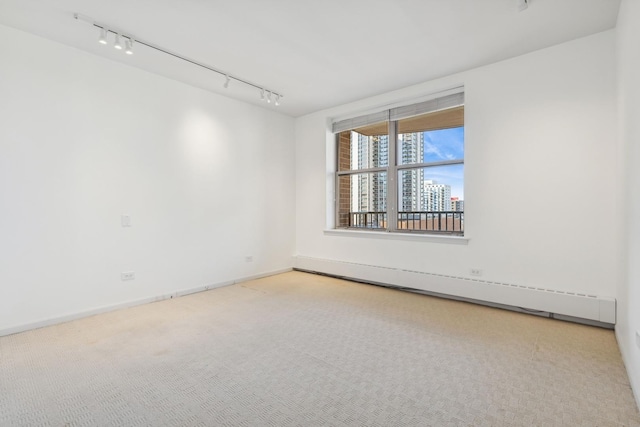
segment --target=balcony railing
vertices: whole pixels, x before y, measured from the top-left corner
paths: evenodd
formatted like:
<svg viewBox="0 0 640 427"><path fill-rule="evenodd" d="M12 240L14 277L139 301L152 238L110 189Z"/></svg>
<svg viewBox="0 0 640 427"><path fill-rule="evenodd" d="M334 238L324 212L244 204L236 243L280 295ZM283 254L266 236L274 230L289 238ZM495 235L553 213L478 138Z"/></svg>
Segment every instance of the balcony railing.
<svg viewBox="0 0 640 427"><path fill-rule="evenodd" d="M413 212L398 212L398 230L407 230L428 231L450 233L462 234L464 230L464 211L417 211Z"/></svg>
<svg viewBox="0 0 640 427"><path fill-rule="evenodd" d="M349 217L348 226L351 228L360 228L379 229L383 229L387 228L387 212L348 212Z"/></svg>
<svg viewBox="0 0 640 427"><path fill-rule="evenodd" d="M411 212L398 212L397 229L404 231L422 231L457 234L463 234L464 230L464 211L413 211ZM387 212L348 212L348 227L353 228L378 229L387 229Z"/></svg>

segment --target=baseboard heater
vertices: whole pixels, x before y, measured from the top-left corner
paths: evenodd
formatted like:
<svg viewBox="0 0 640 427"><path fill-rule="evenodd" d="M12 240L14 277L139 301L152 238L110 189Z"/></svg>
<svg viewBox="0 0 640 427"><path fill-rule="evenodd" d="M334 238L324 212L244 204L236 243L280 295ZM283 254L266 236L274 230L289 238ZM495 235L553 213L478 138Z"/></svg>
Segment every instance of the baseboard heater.
<svg viewBox="0 0 640 427"><path fill-rule="evenodd" d="M616 302L614 298L513 284L437 274L421 271L385 267L302 256L295 256L293 269L308 272L319 273L335 277L441 297L496 307L526 313L612 329L616 322Z"/></svg>

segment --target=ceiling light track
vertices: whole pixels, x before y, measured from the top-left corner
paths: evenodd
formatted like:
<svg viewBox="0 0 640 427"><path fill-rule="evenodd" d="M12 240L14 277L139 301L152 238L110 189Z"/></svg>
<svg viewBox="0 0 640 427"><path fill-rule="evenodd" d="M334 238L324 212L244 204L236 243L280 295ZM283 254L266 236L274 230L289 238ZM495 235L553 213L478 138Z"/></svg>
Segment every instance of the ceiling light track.
<svg viewBox="0 0 640 427"><path fill-rule="evenodd" d="M268 102L270 103L272 93L276 98L276 105L279 105L280 99L285 97L280 93L276 92L263 86L238 77L197 61L193 60L149 42L138 39L126 32L115 29L105 24L99 23L87 16L75 12L74 19L85 22L95 27L100 29L99 43L103 44L107 44L107 37L109 33L116 35L116 41L114 46L118 49L122 49L121 39L125 39L125 45L127 46L126 53L130 55L133 53L132 48L134 42L138 45L142 45L168 55L221 75L225 80L224 88L228 88L230 79L258 89L262 99L264 100L264 96L265 90L269 95Z"/></svg>

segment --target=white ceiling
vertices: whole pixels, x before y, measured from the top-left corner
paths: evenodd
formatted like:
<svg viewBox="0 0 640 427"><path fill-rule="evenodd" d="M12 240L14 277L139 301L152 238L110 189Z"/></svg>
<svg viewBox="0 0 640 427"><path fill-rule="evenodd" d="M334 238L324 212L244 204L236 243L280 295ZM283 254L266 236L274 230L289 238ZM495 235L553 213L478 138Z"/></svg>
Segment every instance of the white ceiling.
<svg viewBox="0 0 640 427"><path fill-rule="evenodd" d="M512 57L615 27L620 0L531 0L528 10L518 13L517 0L138 0L0 0L0 23L42 36L95 54L218 93L267 107L259 98L258 91L233 82L228 89L223 89L224 77L138 45L134 55L130 56L97 43L98 29L73 18L74 11L89 16L97 21L190 58L284 94L281 107L268 106L294 117Z"/></svg>

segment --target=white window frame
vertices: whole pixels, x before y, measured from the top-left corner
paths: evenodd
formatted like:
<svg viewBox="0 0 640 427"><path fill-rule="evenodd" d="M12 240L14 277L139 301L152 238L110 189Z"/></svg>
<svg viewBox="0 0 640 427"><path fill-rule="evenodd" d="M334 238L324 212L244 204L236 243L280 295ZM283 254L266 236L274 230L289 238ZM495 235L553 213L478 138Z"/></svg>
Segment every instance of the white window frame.
<svg viewBox="0 0 640 427"><path fill-rule="evenodd" d="M459 164L464 164L464 158L446 161L398 164L397 159L397 122L403 119L458 107L464 106L464 87L452 89L447 95L441 95L421 102L399 106L380 111L343 120L332 122L332 130L335 136L335 165L334 230L326 230L331 234L344 232L351 233L372 233L377 234L384 233L415 234L457 239L463 238L464 234L449 233L445 231L419 230L398 229L398 175L400 171ZM359 228L339 227L340 221L339 203L340 193L340 177L369 173L386 172L387 176L387 228ZM339 170L339 133L384 121L388 123L388 166L361 169Z"/></svg>

